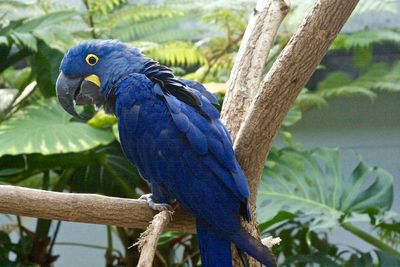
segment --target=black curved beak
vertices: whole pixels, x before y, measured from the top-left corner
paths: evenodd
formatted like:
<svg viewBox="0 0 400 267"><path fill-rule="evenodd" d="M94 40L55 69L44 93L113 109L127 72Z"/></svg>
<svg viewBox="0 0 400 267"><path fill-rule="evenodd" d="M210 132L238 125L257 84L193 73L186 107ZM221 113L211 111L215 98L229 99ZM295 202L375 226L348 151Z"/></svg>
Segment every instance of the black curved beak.
<svg viewBox="0 0 400 267"><path fill-rule="evenodd" d="M101 94L99 89L99 82L93 82L93 75L89 76L85 78L77 77L79 78L72 78L65 76L62 71L57 78L56 87L57 97L60 103L64 110L73 116L83 119L83 118L80 114L75 111L75 105L80 105L93 104L100 105L104 104L105 99Z"/></svg>

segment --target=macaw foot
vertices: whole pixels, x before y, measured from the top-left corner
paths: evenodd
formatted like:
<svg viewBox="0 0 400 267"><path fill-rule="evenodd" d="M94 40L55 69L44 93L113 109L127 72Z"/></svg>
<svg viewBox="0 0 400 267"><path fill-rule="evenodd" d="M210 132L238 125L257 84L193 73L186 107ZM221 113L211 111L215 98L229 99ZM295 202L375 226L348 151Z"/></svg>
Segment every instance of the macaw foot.
<svg viewBox="0 0 400 267"><path fill-rule="evenodd" d="M174 210L172 206L170 204L164 203L158 203L154 202L153 198L151 193L149 194L145 194L139 197L139 200L146 200L150 208L157 211L170 211L172 212Z"/></svg>

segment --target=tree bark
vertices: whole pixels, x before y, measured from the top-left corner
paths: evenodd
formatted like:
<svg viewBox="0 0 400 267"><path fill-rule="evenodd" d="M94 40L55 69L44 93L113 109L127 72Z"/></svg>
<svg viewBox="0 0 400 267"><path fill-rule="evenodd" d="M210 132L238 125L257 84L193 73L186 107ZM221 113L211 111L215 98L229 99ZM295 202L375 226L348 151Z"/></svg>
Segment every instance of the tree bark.
<svg viewBox="0 0 400 267"><path fill-rule="evenodd" d="M149 226L146 231L142 233L139 240L135 245L137 244L141 253L137 267L151 267L153 262L156 251L159 238L164 229L172 219L172 212L166 211L162 211L156 215Z"/></svg>
<svg viewBox="0 0 400 267"><path fill-rule="evenodd" d="M262 75L270 50L273 45L277 31L282 21L287 14L288 8L284 0L259 0L247 27L237 55L235 61L228 84L227 91L222 108L221 119L229 130L232 140L235 140L241 124L244 120L247 111L256 92L262 80Z"/></svg>
<svg viewBox="0 0 400 267"><path fill-rule="evenodd" d="M63 193L12 186L4 185L0 185L0 213L10 214L47 219L109 225L132 228L145 229L153 219L157 212L149 208L147 202L143 200L138 200L103 196L93 194ZM166 230L173 230L191 233L195 232L194 220L192 216L178 207L173 217L173 223L166 227Z"/></svg>
<svg viewBox="0 0 400 267"><path fill-rule="evenodd" d="M231 118L225 121L231 135L235 137L234 142L234 148L237 158L249 181L250 193L249 201L252 211L253 218L250 224L246 224L245 228L255 236L259 236L258 225L256 218L256 197L262 171L273 140L284 118L287 114L294 101L322 59L331 44L357 5L358 0L316 0L300 27L292 37L273 65L257 90L250 106L248 94L243 93L243 89L238 85L228 90L224 104L228 107L240 107L238 108L224 108L222 118ZM250 260L250 266L261 266L256 261ZM236 256L233 261L236 265L240 261ZM246 77L253 77L249 73ZM248 105L249 111L245 112ZM241 121L244 116L245 120Z"/></svg>
<svg viewBox="0 0 400 267"><path fill-rule="evenodd" d="M292 37L271 68L262 83L252 103L236 139L234 146L237 157L249 180L251 195L251 203L255 203L259 180L269 150L273 140L283 120L293 103L320 62L331 44L351 14L359 0L317 0L300 27Z"/></svg>

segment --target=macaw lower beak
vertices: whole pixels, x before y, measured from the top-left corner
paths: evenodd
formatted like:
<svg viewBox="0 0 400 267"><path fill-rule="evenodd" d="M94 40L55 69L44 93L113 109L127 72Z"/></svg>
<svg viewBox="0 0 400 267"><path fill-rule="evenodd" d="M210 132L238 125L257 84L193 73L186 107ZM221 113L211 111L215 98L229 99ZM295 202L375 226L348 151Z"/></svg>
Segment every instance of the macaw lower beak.
<svg viewBox="0 0 400 267"><path fill-rule="evenodd" d="M66 77L62 71L57 78L56 87L57 97L63 109L73 116L81 118L83 117L75 111L75 105L82 105L91 104L102 105L105 101L104 97L100 94L100 81L97 75L90 75L84 78L79 77L75 78L71 78L67 76Z"/></svg>

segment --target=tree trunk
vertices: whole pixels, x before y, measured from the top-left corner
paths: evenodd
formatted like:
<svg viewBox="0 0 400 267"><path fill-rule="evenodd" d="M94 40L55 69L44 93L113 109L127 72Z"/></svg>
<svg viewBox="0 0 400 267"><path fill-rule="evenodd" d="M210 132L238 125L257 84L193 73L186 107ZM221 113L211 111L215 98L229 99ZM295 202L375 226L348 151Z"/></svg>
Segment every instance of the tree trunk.
<svg viewBox="0 0 400 267"><path fill-rule="evenodd" d="M248 111L244 110L240 111L227 109L224 110L223 117L245 116L244 122L233 120L226 121L228 128L232 130L239 129L238 133L231 131L232 136L237 136L234 143L236 156L248 179L251 193L249 201L252 208L253 219L246 227L253 235L259 237L258 225L256 218L256 200L257 192L263 167L273 140L284 118L298 95L315 70L333 41L357 5L358 0L317 0L307 15L302 24L290 40L271 68L256 92L255 97L252 101ZM236 88L231 88L227 93L224 105L245 107L249 104L246 96L242 99L240 93L231 98L229 94L235 95ZM260 264L252 260L249 266L260 266ZM236 256L233 262L237 263L239 261Z"/></svg>

